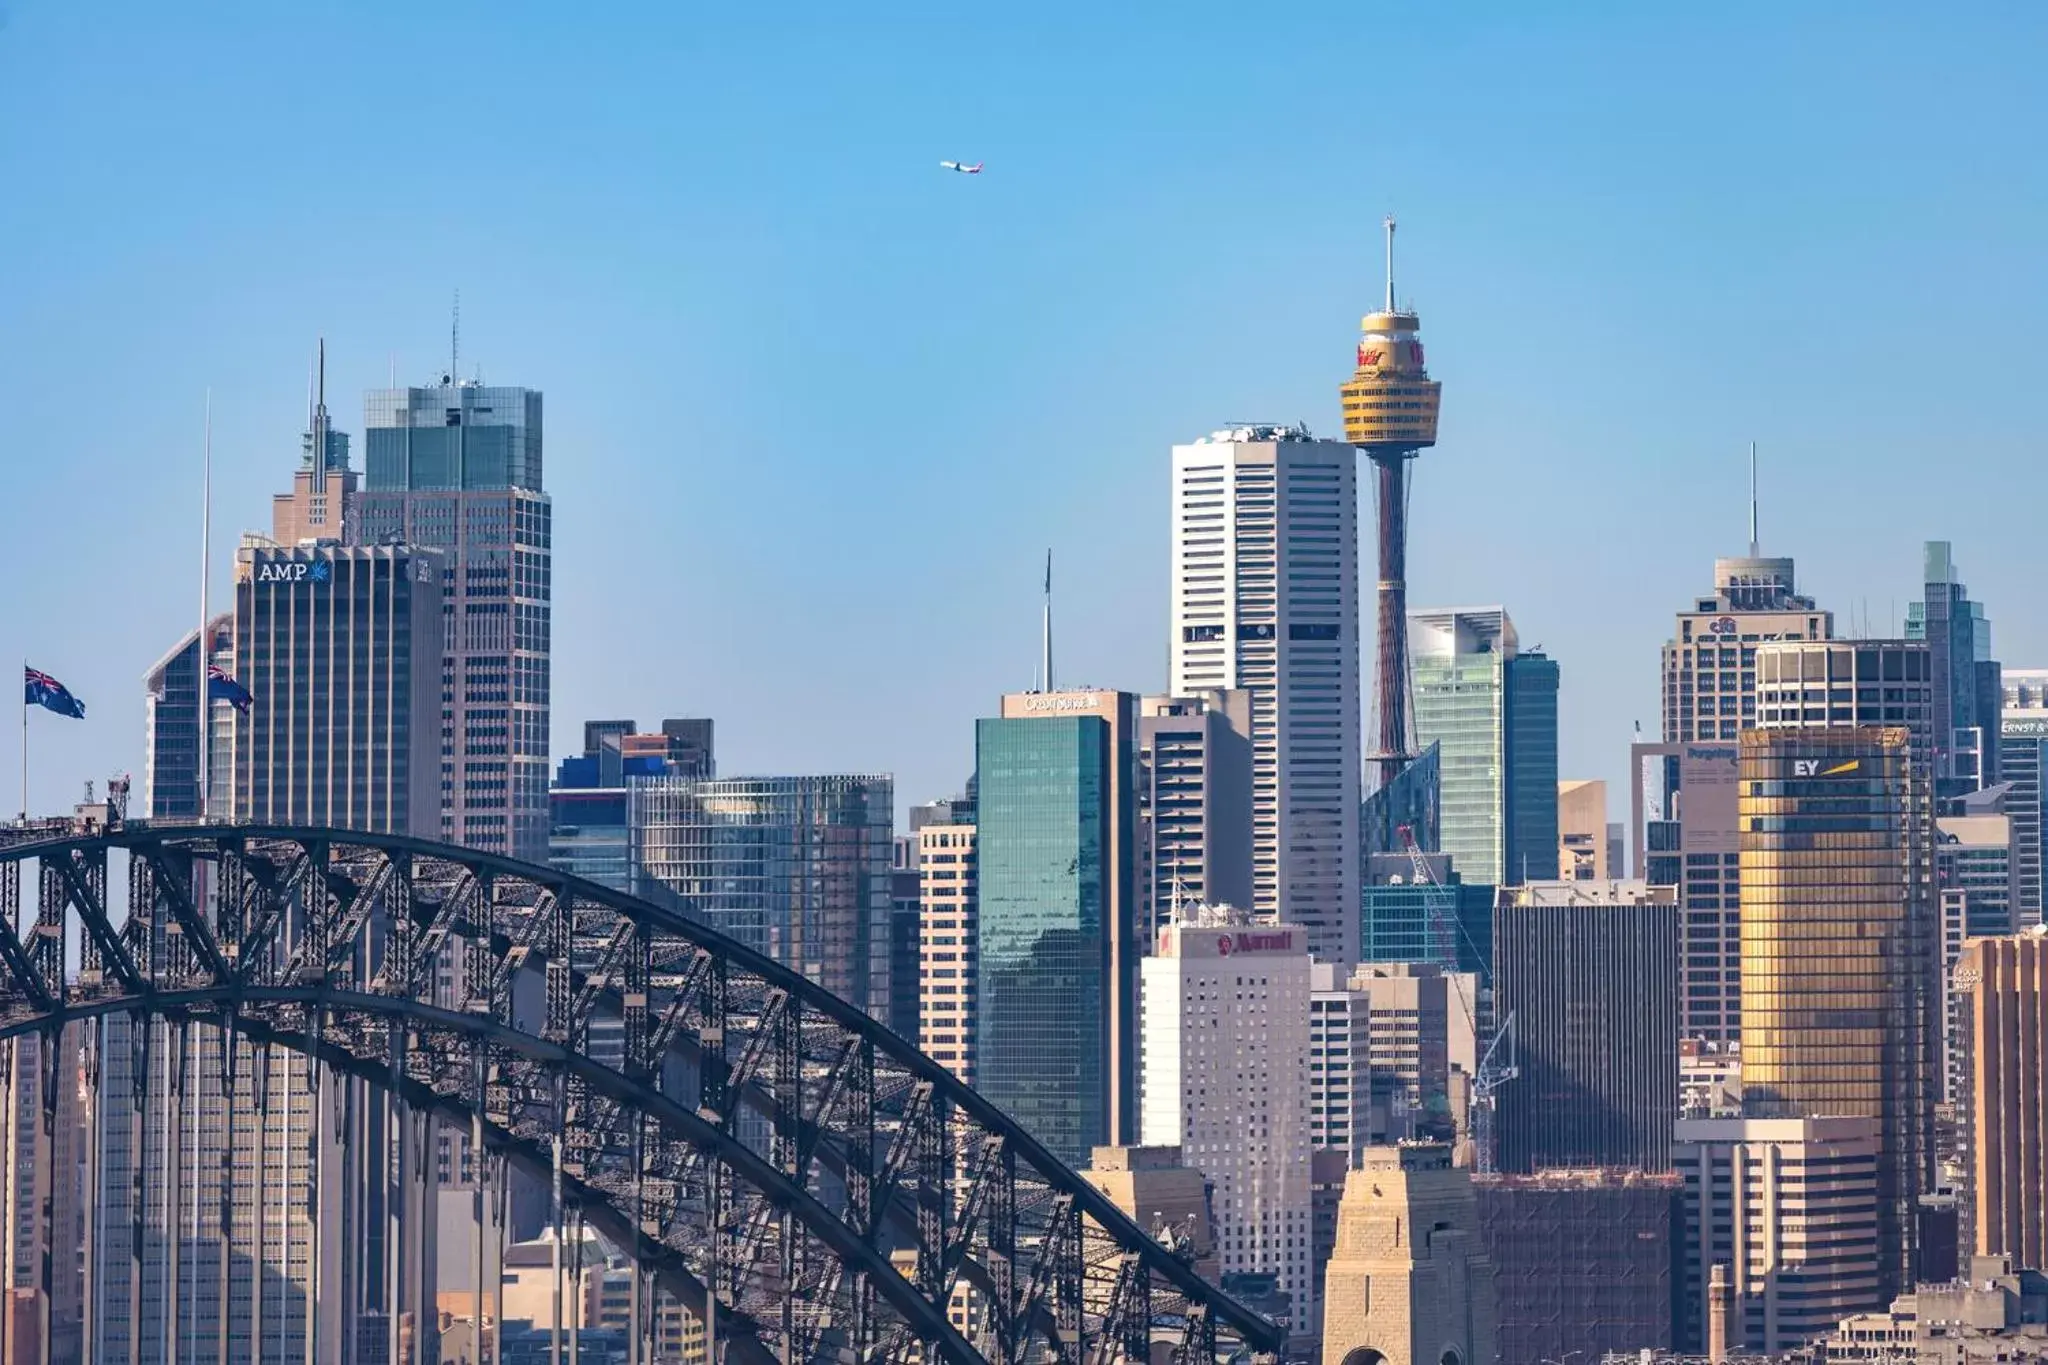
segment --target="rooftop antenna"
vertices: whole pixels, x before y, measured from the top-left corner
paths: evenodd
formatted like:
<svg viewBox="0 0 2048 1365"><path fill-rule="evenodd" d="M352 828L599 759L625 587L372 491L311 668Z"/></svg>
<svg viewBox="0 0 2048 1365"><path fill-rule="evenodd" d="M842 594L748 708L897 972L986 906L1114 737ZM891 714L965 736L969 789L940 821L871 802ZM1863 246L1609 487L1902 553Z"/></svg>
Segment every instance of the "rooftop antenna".
<svg viewBox="0 0 2048 1365"><path fill-rule="evenodd" d="M1045 567L1042 642L1042 672L1043 690L1048 693L1054 690L1053 673L1052 616L1052 550L1048 548Z"/></svg>
<svg viewBox="0 0 2048 1365"><path fill-rule="evenodd" d="M318 339L316 351L316 398L313 419L310 425L313 443L312 460L314 471L324 473L327 467L328 457L327 430L329 419L324 399L324 336Z"/></svg>
<svg viewBox="0 0 2048 1365"><path fill-rule="evenodd" d="M1396 219L1390 214L1384 218L1386 261L1386 300L1385 311L1391 313L1395 311L1394 257L1394 241L1396 226Z"/></svg>
<svg viewBox="0 0 2048 1365"><path fill-rule="evenodd" d="M459 383L460 288L454 291L451 328L451 364L449 372L451 383Z"/></svg>
<svg viewBox="0 0 2048 1365"><path fill-rule="evenodd" d="M1760 557L1757 479L1757 443L1753 440L1750 445L1750 557L1754 559Z"/></svg>

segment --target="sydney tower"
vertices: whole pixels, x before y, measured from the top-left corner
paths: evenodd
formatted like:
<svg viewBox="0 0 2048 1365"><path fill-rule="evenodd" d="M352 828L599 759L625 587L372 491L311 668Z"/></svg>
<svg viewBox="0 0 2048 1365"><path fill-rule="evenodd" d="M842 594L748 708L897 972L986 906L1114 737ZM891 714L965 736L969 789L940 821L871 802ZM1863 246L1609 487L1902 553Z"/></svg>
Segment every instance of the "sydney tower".
<svg viewBox="0 0 2048 1365"><path fill-rule="evenodd" d="M1375 465L1378 538L1376 713L1375 743L1366 760L1377 773L1377 787L1384 787L1416 756L1409 718L1409 679L1406 616L1407 462L1435 444L1441 385L1427 376L1417 314L1396 304L1393 269L1394 219L1386 218L1387 283L1384 308L1364 316L1354 375L1340 388L1346 439Z"/></svg>

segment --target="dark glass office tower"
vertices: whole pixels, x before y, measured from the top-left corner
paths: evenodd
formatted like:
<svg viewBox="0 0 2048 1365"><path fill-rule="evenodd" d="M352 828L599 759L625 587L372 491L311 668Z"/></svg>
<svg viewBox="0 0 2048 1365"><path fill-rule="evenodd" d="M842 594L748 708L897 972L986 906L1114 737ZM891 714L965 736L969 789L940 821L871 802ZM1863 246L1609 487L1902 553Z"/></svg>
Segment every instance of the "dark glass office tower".
<svg viewBox="0 0 2048 1365"><path fill-rule="evenodd" d="M1494 1006L1498 1019L1513 1018L1519 1077L1501 1089L1497 1134L1499 1171L1515 1174L1559 1168L1620 1167L1651 1171L1668 1170L1678 1103L1678 915L1675 889L1634 882L1583 883L1550 881L1503 889L1494 922Z"/></svg>
<svg viewBox="0 0 2048 1365"><path fill-rule="evenodd" d="M1990 656L1990 625L1981 604L1971 600L1959 578L1949 542L1933 541L1925 543L1924 599L1909 605L1904 638L1926 642L1931 658L1930 678L1935 719L1933 765L1934 794L1938 804L1998 782L2000 723L2003 695L1999 663Z"/></svg>
<svg viewBox="0 0 2048 1365"><path fill-rule="evenodd" d="M894 802L892 779L877 775L706 778L630 775L626 778L630 873L634 892L656 900L671 895L689 914L783 964L887 1024L891 1005L891 868Z"/></svg>
<svg viewBox="0 0 2048 1365"><path fill-rule="evenodd" d="M351 533L360 545L403 543L443 550L448 624L441 704L440 836L451 842L542 863L547 857L548 827L551 594L551 504L542 482L542 396L537 390L444 380L440 386L373 391L366 397L365 472Z"/></svg>
<svg viewBox="0 0 2048 1365"><path fill-rule="evenodd" d="M1136 1077L1135 990L1135 698L1126 692L1021 693L1004 698L1002 718L978 721L978 987L977 1088L1065 1162L1085 1165L1092 1146L1134 1141Z"/></svg>
<svg viewBox="0 0 2048 1365"><path fill-rule="evenodd" d="M235 818L257 824L299 824L434 837L440 828L437 782L443 626L440 555L404 547L357 548L325 544L287 549L253 545L244 549L236 566L235 674L253 697L248 713L237 721L234 760Z"/></svg>

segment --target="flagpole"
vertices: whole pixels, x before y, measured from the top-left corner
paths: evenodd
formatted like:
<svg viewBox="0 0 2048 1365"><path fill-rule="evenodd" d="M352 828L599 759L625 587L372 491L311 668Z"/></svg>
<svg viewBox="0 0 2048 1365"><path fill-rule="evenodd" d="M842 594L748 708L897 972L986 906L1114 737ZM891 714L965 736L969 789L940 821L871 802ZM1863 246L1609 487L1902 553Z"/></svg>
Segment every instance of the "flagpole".
<svg viewBox="0 0 2048 1365"><path fill-rule="evenodd" d="M28 710L26 681L28 665L25 657L23 663L22 724L22 819L25 824L29 817L29 797Z"/></svg>
<svg viewBox="0 0 2048 1365"><path fill-rule="evenodd" d="M211 645L209 634L208 564L210 559L210 483L211 389L206 390L203 447L203 478L201 576L199 603L199 625L196 641L197 662L198 798L197 818L204 825L209 814L211 711L209 676Z"/></svg>

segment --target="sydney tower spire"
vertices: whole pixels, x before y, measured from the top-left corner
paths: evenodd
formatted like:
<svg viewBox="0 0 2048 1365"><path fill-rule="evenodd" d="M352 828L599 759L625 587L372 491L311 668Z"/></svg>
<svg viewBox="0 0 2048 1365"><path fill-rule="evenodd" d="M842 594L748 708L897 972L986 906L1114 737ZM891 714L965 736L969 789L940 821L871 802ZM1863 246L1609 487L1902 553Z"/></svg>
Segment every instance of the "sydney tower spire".
<svg viewBox="0 0 2048 1365"><path fill-rule="evenodd" d="M1377 662L1375 677L1375 740L1367 760L1377 775L1376 787L1385 787L1416 756L1408 712L1410 696L1406 617L1407 462L1435 444L1441 385L1427 376L1417 314L1396 304L1393 268L1394 218L1386 218L1387 285L1384 308L1364 316L1354 375L1341 389L1346 439L1375 465L1378 539Z"/></svg>

